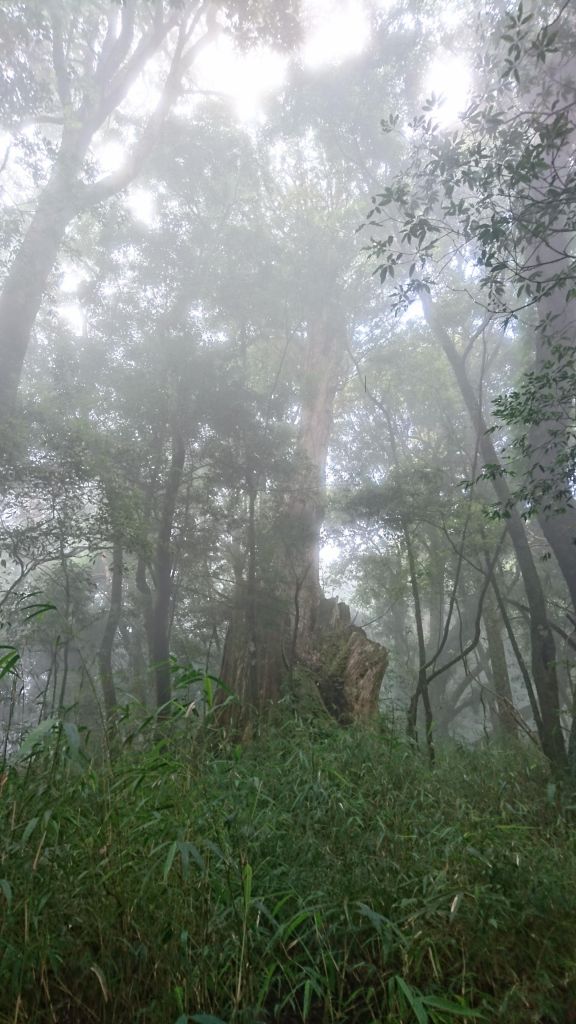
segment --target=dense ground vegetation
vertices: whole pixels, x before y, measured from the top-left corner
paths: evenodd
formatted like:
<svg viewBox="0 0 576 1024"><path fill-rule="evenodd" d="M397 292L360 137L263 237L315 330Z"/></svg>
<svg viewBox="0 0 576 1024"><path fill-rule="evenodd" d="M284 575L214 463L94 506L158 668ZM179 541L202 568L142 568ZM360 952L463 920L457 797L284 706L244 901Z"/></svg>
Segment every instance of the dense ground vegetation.
<svg viewBox="0 0 576 1024"><path fill-rule="evenodd" d="M536 749L520 747L508 750L451 748L443 752L435 769L383 720L369 730L341 730L327 719L304 723L285 716L246 747L224 742L207 722L200 730L189 722L171 744L151 744L145 730L111 758L92 764L80 753L74 732L53 734L2 778L1 830L2 970L0 1021L28 1024L141 1021L156 1024L234 1022L329 1022L429 1024L479 1020L509 1024L566 1024L576 1013L576 845L574 797L547 783L547 771Z"/></svg>

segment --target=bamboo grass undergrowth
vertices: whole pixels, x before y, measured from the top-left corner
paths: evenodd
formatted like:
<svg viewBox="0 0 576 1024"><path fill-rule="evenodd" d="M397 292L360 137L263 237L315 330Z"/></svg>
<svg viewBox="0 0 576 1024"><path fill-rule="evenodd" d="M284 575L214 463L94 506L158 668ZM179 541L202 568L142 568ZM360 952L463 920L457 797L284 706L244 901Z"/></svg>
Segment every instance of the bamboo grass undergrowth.
<svg viewBox="0 0 576 1024"><path fill-rule="evenodd" d="M384 721L374 728L341 730L329 723L290 720L275 724L248 745L194 743L192 734L175 745L152 743L139 751L124 750L102 764L93 763L59 739L30 755L25 767L9 768L2 778L0 852L0 1024L177 1024L297 1024L434 1024L478 1020L516 1024L562 1024L576 1017L576 845L571 798L548 781L546 768L534 750L441 749L435 769Z"/></svg>

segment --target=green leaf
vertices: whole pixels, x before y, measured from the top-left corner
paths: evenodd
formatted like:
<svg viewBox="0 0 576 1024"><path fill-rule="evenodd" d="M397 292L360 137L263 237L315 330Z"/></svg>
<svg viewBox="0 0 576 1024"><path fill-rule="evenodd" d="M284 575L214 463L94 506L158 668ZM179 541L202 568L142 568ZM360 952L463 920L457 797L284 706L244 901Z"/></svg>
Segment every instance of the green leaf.
<svg viewBox="0 0 576 1024"><path fill-rule="evenodd" d="M179 841L174 841L170 846L164 863L163 872L163 881L166 882L168 878L174 859L179 848Z"/></svg>
<svg viewBox="0 0 576 1024"><path fill-rule="evenodd" d="M5 898L7 904L10 908L12 902L13 896L13 890L10 882L7 879L3 878L0 881L0 888Z"/></svg>
<svg viewBox="0 0 576 1024"><path fill-rule="evenodd" d="M47 739L53 731L60 724L56 718L48 718L39 723L39 725L30 731L26 736L18 752L17 756L19 759L24 758L30 754L38 745L42 745Z"/></svg>
<svg viewBox="0 0 576 1024"><path fill-rule="evenodd" d="M29 820L25 828L22 836L21 845L25 846L28 840L32 834L38 823L39 819L37 815Z"/></svg>
<svg viewBox="0 0 576 1024"><path fill-rule="evenodd" d="M6 654L0 656L0 679L9 674L13 674L16 665L20 659L20 655L15 647L2 645L0 648L6 650Z"/></svg>
<svg viewBox="0 0 576 1024"><path fill-rule="evenodd" d="M244 908L246 914L249 908L252 891L252 880L253 874L251 865L247 863L244 868L243 873L243 890Z"/></svg>
<svg viewBox="0 0 576 1024"><path fill-rule="evenodd" d="M423 1003L420 993L407 984L401 976L396 976L396 983L399 990L401 991L412 1010L419 1024L429 1024L429 1018Z"/></svg>
<svg viewBox="0 0 576 1024"><path fill-rule="evenodd" d="M221 1019L209 1014L200 1013L192 1016L188 1019L196 1024L226 1024L226 1022Z"/></svg>
<svg viewBox="0 0 576 1024"><path fill-rule="evenodd" d="M24 618L24 621L29 622L29 621L42 615L51 610L57 610L55 604L42 602L43 603L35 603L25 606L23 610L29 612Z"/></svg>
<svg viewBox="0 0 576 1024"><path fill-rule="evenodd" d="M481 1020L485 1019L483 1014L479 1011L451 1001L441 997L431 995L422 997L423 1004L428 1008L438 1010L456 1016Z"/></svg>

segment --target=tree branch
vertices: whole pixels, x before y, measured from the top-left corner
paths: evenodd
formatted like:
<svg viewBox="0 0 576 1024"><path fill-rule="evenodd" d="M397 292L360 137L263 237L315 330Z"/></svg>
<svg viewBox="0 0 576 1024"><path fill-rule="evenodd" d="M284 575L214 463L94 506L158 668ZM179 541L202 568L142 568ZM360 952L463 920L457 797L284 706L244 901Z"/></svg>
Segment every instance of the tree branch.
<svg viewBox="0 0 576 1024"><path fill-rule="evenodd" d="M211 42L220 29L214 22L187 52L186 45L194 28L207 5L202 5L188 27L181 25L175 50L159 103L142 134L123 167L89 185L84 185L79 193L78 208L82 210L108 199L129 185L139 172L142 165L155 145L160 131L179 93L182 77L200 51Z"/></svg>
<svg viewBox="0 0 576 1024"><path fill-rule="evenodd" d="M62 27L60 19L56 14L51 14L52 36L52 56L58 95L60 99L63 109L69 107L71 102L70 87L66 66L63 41Z"/></svg>

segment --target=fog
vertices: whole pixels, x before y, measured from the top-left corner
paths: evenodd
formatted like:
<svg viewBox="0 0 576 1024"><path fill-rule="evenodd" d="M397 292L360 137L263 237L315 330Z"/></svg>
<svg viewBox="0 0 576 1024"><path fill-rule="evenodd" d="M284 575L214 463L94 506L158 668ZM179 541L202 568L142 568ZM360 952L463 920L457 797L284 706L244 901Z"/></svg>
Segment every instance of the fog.
<svg viewBox="0 0 576 1024"><path fill-rule="evenodd" d="M3 719L7 752L40 720L68 714L96 733L123 706L169 707L174 673L187 666L221 680L247 712L290 697L302 683L342 722L392 707L433 745L449 736L480 744L502 734L529 737L560 759L571 728L573 651L572 406L541 373L549 349L566 344L568 318L554 309L569 293L572 226L567 208L572 147L569 54L551 45L546 65L546 13L474 12L463 3L321 3L233 6L65 4L3 5L2 200L4 235L1 354L4 453L2 539ZM321 652L325 630L346 646L353 631L380 665L378 679L364 666L356 671L354 699L346 672L328 684ZM567 98L568 127L557 124L547 105L552 90ZM542 153L524 149L523 133L539 129L554 140ZM545 652L534 649L535 630L545 637ZM570 376L570 354L555 356Z"/></svg>

